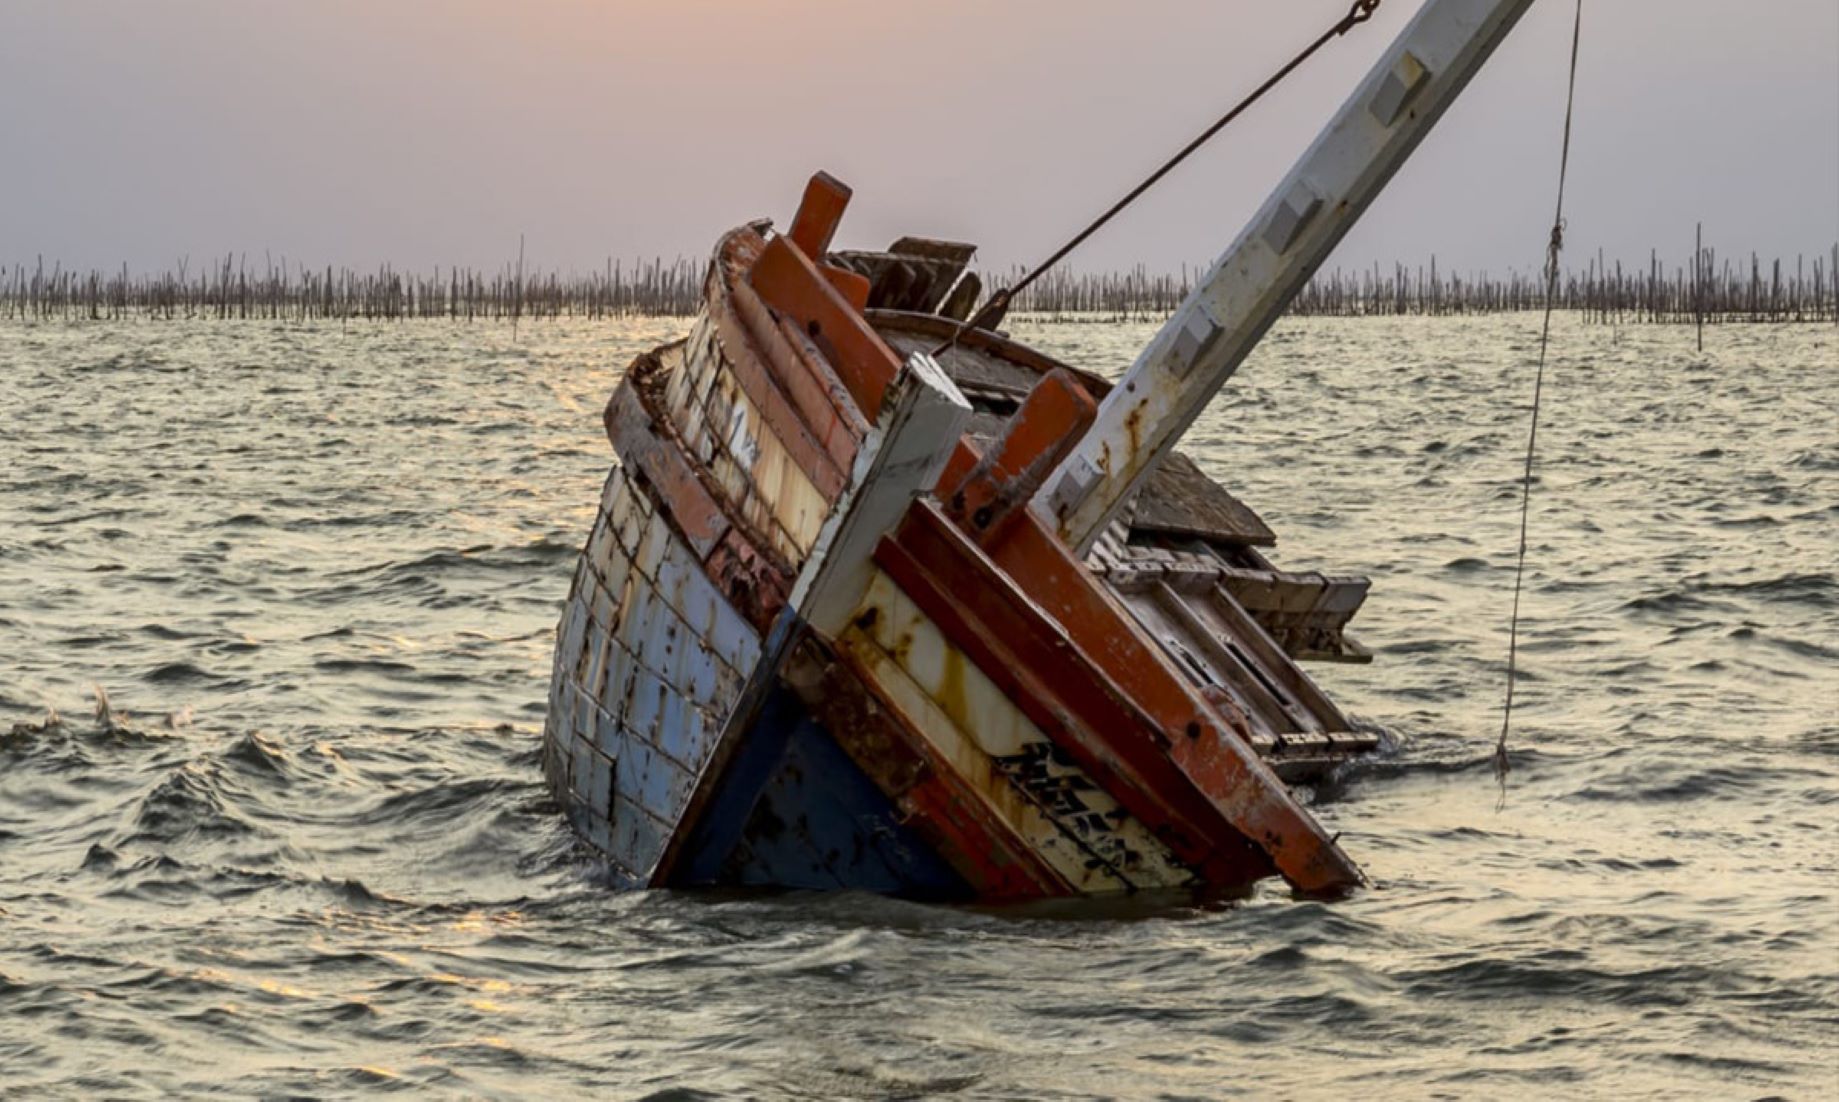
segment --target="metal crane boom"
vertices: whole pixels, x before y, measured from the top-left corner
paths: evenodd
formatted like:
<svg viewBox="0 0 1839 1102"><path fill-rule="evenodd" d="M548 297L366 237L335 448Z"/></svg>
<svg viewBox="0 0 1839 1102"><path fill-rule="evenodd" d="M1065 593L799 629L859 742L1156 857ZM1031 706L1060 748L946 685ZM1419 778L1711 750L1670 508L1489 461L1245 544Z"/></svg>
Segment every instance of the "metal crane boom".
<svg viewBox="0 0 1839 1102"><path fill-rule="evenodd" d="M1256 344L1435 124L1530 6L1533 0L1428 0L1229 248L1225 251L1101 404L1096 421L1045 482L1031 504L1083 555Z"/></svg>

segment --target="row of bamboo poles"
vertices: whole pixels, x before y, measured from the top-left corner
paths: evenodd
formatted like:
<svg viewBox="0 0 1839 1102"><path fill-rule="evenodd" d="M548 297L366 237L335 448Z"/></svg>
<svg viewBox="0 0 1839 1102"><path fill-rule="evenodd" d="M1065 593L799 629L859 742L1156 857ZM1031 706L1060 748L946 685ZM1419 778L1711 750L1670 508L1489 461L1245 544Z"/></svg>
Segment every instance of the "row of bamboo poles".
<svg viewBox="0 0 1839 1102"><path fill-rule="evenodd" d="M0 319L269 319L290 321L439 318L466 321L690 315L700 306L703 264L686 260L612 261L590 274L524 274L521 264L490 273L454 268L419 276L386 266L371 272L266 264L255 270L234 256L193 274L183 263L177 271L150 275L70 271L58 265L0 268ZM1693 263L1666 268L1656 253L1638 270L1598 257L1559 278L1557 306L1605 323L1839 322L1838 244L1826 257L1797 257L1791 270L1781 260L1734 262L1702 247ZM1434 257L1428 267L1319 272L1290 305L1295 316L1444 316L1532 310L1544 305L1544 279L1538 274L1513 273L1504 278L1439 271ZM1018 296L1014 311L1052 320L1156 320L1167 315L1187 296L1198 269L1158 275L1140 267L1125 273L1050 272Z"/></svg>
<svg viewBox="0 0 1839 1102"><path fill-rule="evenodd" d="M1632 269L1597 255L1581 269L1561 273L1556 290L1556 307L1603 323L1839 322L1839 245L1825 257L1797 257L1790 269L1780 258L1766 263L1752 253L1746 262L1733 262L1709 248L1699 250L1696 262L1668 269L1654 252L1644 267ZM1292 316L1447 316L1534 310L1544 307L1544 274L1514 272L1504 278L1439 270L1434 256L1428 267L1329 271L1314 276L1290 304ZM1157 320L1168 315L1187 296L1199 271L1184 267L1178 275L1151 273L1141 267L1129 272L1098 274L1052 271L1018 295L1014 311L1054 319Z"/></svg>
<svg viewBox="0 0 1839 1102"><path fill-rule="evenodd" d="M427 275L399 271L387 265L372 272L265 265L256 270L234 257L193 274L183 263L176 272L134 276L125 267L117 273L77 272L54 266L0 268L0 318L113 320L134 317L161 319L384 320L430 319L503 320L568 317L687 316L701 304L703 265L689 260L609 261L601 271L585 274L527 273L509 265L496 272L437 268Z"/></svg>

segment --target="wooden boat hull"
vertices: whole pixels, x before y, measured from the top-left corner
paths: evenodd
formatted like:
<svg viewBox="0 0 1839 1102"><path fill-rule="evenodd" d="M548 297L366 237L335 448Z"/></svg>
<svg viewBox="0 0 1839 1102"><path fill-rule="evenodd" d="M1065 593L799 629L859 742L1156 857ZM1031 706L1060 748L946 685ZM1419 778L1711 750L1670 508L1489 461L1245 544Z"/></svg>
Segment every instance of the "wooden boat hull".
<svg viewBox="0 0 1839 1102"><path fill-rule="evenodd" d="M924 242L883 262L826 253L848 191L820 175L787 235L747 226L723 239L711 265L704 308L687 339L640 358L608 403L606 425L617 454L560 625L543 757L550 786L577 830L629 883L864 890L928 898L1014 899L1172 888L1235 889L1275 874L1307 892L1344 892L1361 876L1278 775L1308 775L1369 748L1284 649L1356 661L1362 653L1341 634L1365 582L1282 574L1260 555L1269 529L1195 469L1146 492L1143 526L1122 525L1082 562L1027 505L1047 468L1081 432L1104 385L991 333L973 332L936 363L921 351L954 330L948 319L911 310L869 311L866 304L963 309L953 282L969 250Z"/></svg>

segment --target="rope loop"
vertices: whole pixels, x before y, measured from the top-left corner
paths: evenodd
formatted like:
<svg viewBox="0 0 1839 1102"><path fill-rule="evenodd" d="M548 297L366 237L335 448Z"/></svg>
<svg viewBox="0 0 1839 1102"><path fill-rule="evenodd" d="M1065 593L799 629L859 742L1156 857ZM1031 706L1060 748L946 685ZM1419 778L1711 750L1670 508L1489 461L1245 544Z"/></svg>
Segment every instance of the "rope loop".
<svg viewBox="0 0 1839 1102"><path fill-rule="evenodd" d="M1383 0L1356 0L1335 31L1335 35L1344 35L1354 27L1371 19Z"/></svg>
<svg viewBox="0 0 1839 1102"><path fill-rule="evenodd" d="M1560 256L1564 243L1564 235L1568 220L1561 217L1553 225L1548 244L1546 274L1548 284L1555 284L1559 273Z"/></svg>

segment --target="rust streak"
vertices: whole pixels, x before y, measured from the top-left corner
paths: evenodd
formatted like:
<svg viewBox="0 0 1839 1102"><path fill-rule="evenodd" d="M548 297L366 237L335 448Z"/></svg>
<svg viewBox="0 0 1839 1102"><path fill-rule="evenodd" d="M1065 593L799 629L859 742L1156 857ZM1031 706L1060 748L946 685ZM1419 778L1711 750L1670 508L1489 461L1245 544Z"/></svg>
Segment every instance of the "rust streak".
<svg viewBox="0 0 1839 1102"><path fill-rule="evenodd" d="M833 651L814 635L807 634L794 648L785 673L786 682L809 707L847 755L894 801L912 827L984 898L993 900L1033 898L1073 894L1073 887L1048 865L935 750L904 714L880 692L860 661L845 645Z"/></svg>
<svg viewBox="0 0 1839 1102"><path fill-rule="evenodd" d="M1246 846L1242 837L1195 789L1156 744L1160 733L1104 673L1090 664L1047 616L930 504L916 505L896 535L881 542L876 560L957 649L962 650L1049 737L1167 845L1177 858L1213 883L1247 883L1271 872L1262 854Z"/></svg>
<svg viewBox="0 0 1839 1102"><path fill-rule="evenodd" d="M1248 748L1249 732L1241 730L1237 739L1226 734L1227 721L1176 671L1163 651L1030 509L989 552L997 567L1018 584L1061 626L1065 642L1082 653L1141 710L1181 771L1242 834L1258 842L1288 881L1305 892L1334 893L1362 885L1363 879L1355 865L1297 803L1276 775Z"/></svg>
<svg viewBox="0 0 1839 1102"><path fill-rule="evenodd" d="M762 635L766 634L787 603L792 585L792 573L774 565L767 557L766 545L758 545L751 542L737 530L731 529L704 562L707 573L725 598Z"/></svg>

